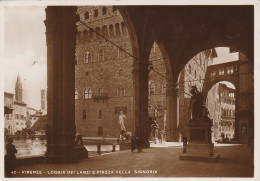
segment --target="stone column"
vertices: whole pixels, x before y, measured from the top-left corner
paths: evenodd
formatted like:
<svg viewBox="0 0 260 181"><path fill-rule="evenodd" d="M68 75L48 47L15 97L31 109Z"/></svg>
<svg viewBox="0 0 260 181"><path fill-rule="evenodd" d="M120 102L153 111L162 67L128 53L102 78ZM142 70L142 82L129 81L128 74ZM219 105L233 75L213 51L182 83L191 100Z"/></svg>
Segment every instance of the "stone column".
<svg viewBox="0 0 260 181"><path fill-rule="evenodd" d="M167 107L167 120L166 133L166 137L167 141L178 141L179 139L179 131L177 126L178 122L179 113L178 112L178 102L176 85L174 80L168 80L167 83L166 101Z"/></svg>
<svg viewBox="0 0 260 181"><path fill-rule="evenodd" d="M47 115L48 125L46 126L47 130L47 146L46 157L49 162L72 162L76 160L75 153L75 104L75 99L74 95L75 87L75 58L76 36L77 32L76 27L77 15L75 14L77 7L66 6L62 7L48 6L46 9L46 18L45 22L46 28L47 50L47 82L48 86L47 93Z"/></svg>
<svg viewBox="0 0 260 181"><path fill-rule="evenodd" d="M148 138L149 140L148 127L147 125L148 121L148 61L135 61L133 67L134 90L134 119L136 136L141 140L143 147L149 147L149 143Z"/></svg>

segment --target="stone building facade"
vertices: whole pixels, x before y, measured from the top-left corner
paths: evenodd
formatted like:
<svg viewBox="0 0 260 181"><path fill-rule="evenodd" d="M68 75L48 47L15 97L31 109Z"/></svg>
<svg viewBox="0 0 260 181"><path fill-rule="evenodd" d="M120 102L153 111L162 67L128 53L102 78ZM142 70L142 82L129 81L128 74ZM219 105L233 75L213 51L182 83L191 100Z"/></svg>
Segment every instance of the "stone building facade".
<svg viewBox="0 0 260 181"><path fill-rule="evenodd" d="M133 103L132 62L132 57L128 56L125 52L114 46L86 27L86 26L78 22L78 31L76 53L76 59L75 92L75 119L77 131L84 136L119 136L120 128L118 121L119 112L122 110L127 117L125 123L127 131L132 131L133 111ZM79 7L78 11L81 21L85 23L96 31L104 36L127 51L131 54L131 47L129 35L122 17L115 7Z"/></svg>
<svg viewBox="0 0 260 181"><path fill-rule="evenodd" d="M219 122L219 133L218 138L222 137L221 136L221 134L224 134L224 137L230 139L234 138L235 128L235 102L236 104L235 95L235 89L229 87L225 84L220 83L219 86L219 90L218 88L219 93L221 109L221 119Z"/></svg>

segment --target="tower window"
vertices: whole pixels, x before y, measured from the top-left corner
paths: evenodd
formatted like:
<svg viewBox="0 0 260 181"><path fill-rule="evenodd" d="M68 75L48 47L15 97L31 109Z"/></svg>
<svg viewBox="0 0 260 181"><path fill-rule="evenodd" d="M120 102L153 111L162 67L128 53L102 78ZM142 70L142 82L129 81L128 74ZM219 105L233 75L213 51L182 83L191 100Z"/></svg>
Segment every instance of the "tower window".
<svg viewBox="0 0 260 181"><path fill-rule="evenodd" d="M111 25L110 23L109 28L110 37L114 37L114 28L112 24Z"/></svg>
<svg viewBox="0 0 260 181"><path fill-rule="evenodd" d="M85 20L89 19L89 12L86 12L84 15Z"/></svg>
<svg viewBox="0 0 260 181"><path fill-rule="evenodd" d="M162 93L166 93L167 84L166 80L164 83L163 81Z"/></svg>
<svg viewBox="0 0 260 181"><path fill-rule="evenodd" d="M102 110L99 110L98 118L101 119L102 117Z"/></svg>
<svg viewBox="0 0 260 181"><path fill-rule="evenodd" d="M107 11L106 7L103 7L102 10L102 15L106 15L107 13Z"/></svg>
<svg viewBox="0 0 260 181"><path fill-rule="evenodd" d="M95 30L97 32L96 35L96 39L99 40L101 39L100 33L101 35L101 29L98 27L96 27Z"/></svg>
<svg viewBox="0 0 260 181"><path fill-rule="evenodd" d="M125 90L123 86L119 85L118 88L117 93L118 97L126 96L125 95Z"/></svg>
<svg viewBox="0 0 260 181"><path fill-rule="evenodd" d="M115 24L116 36L120 36L121 32L120 34L120 26L117 22L117 24Z"/></svg>
<svg viewBox="0 0 260 181"><path fill-rule="evenodd" d="M94 11L94 17L97 17L98 15L98 10L96 8Z"/></svg>
<svg viewBox="0 0 260 181"><path fill-rule="evenodd" d="M86 119L86 110L84 108L83 113L83 119Z"/></svg>
<svg viewBox="0 0 260 181"><path fill-rule="evenodd" d="M86 52L84 56L84 63L89 63L90 61L90 52Z"/></svg>
<svg viewBox="0 0 260 181"><path fill-rule="evenodd" d="M191 74L191 65L189 65L189 74Z"/></svg>
<svg viewBox="0 0 260 181"><path fill-rule="evenodd" d="M100 96L104 95L103 94L103 90L104 89L100 88L98 94Z"/></svg>
<svg viewBox="0 0 260 181"><path fill-rule="evenodd" d="M85 99L89 99L92 98L92 92L90 88L86 89L84 89L84 97Z"/></svg>
<svg viewBox="0 0 260 181"><path fill-rule="evenodd" d="M123 70L119 70L119 74L118 72L119 77L122 77L123 75Z"/></svg>

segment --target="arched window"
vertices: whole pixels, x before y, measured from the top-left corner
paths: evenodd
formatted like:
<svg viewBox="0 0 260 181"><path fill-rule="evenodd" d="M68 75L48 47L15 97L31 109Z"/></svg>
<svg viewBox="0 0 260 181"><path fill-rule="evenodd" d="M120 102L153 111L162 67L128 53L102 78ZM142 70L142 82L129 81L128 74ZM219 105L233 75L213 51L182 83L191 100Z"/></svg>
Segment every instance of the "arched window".
<svg viewBox="0 0 260 181"><path fill-rule="evenodd" d="M111 25L110 23L109 28L110 37L114 37L114 28L112 24Z"/></svg>
<svg viewBox="0 0 260 181"><path fill-rule="evenodd" d="M123 70L119 70L119 74L118 72L119 77L122 77L123 75Z"/></svg>
<svg viewBox="0 0 260 181"><path fill-rule="evenodd" d="M89 19L89 12L86 12L84 15L85 20Z"/></svg>
<svg viewBox="0 0 260 181"><path fill-rule="evenodd" d="M78 91L79 90L75 89L75 99L78 99Z"/></svg>
<svg viewBox="0 0 260 181"><path fill-rule="evenodd" d="M189 74L191 74L191 65L189 65Z"/></svg>
<svg viewBox="0 0 260 181"><path fill-rule="evenodd" d="M89 63L91 58L90 52L86 52L84 55L84 63Z"/></svg>
<svg viewBox="0 0 260 181"><path fill-rule="evenodd" d="M89 99L92 98L92 92L90 88L88 90L88 95Z"/></svg>
<svg viewBox="0 0 260 181"><path fill-rule="evenodd" d="M87 99L88 99L88 89L84 89L84 98Z"/></svg>
<svg viewBox="0 0 260 181"><path fill-rule="evenodd" d="M120 97L125 96L125 90L123 86L119 85L118 88L117 92L117 96Z"/></svg>
<svg viewBox="0 0 260 181"><path fill-rule="evenodd" d="M115 24L116 36L120 36L121 35L120 30L120 25L117 23Z"/></svg>
<svg viewBox="0 0 260 181"><path fill-rule="evenodd" d="M107 26L104 25L102 28L102 35L107 38L109 37L108 32Z"/></svg>
<svg viewBox="0 0 260 181"><path fill-rule="evenodd" d="M101 39L101 36L98 34L101 34L101 30L98 26L95 30L97 32L96 35L96 39L99 40Z"/></svg>
<svg viewBox="0 0 260 181"><path fill-rule="evenodd" d="M98 92L98 95L101 96L103 95L103 89L101 87Z"/></svg>
<svg viewBox="0 0 260 181"><path fill-rule="evenodd" d="M104 51L101 49L99 52L98 61L104 61Z"/></svg>
<svg viewBox="0 0 260 181"><path fill-rule="evenodd" d="M95 9L94 12L94 17L97 17L98 15L98 9Z"/></svg>
<svg viewBox="0 0 260 181"><path fill-rule="evenodd" d="M85 90L84 88L84 97L85 99L89 99L92 98L92 92L90 88L86 88Z"/></svg>
<svg viewBox="0 0 260 181"><path fill-rule="evenodd" d="M162 93L166 93L167 86L167 82L165 80L162 85Z"/></svg>
<svg viewBox="0 0 260 181"><path fill-rule="evenodd" d="M127 29L124 21L123 23L122 21L121 26L122 30L122 34L123 36L127 35Z"/></svg>
<svg viewBox="0 0 260 181"><path fill-rule="evenodd" d="M88 41L88 32L89 31L85 30L83 32L84 41Z"/></svg>
<svg viewBox="0 0 260 181"><path fill-rule="evenodd" d="M91 27L89 34L89 40L91 41L92 40L93 42L94 36L94 31Z"/></svg>
<svg viewBox="0 0 260 181"><path fill-rule="evenodd" d="M148 85L149 96L150 95L156 94L155 93L155 85L153 81L151 80L149 80Z"/></svg>
<svg viewBox="0 0 260 181"><path fill-rule="evenodd" d="M107 11L106 7L103 7L102 10L102 15L106 15L107 13Z"/></svg>

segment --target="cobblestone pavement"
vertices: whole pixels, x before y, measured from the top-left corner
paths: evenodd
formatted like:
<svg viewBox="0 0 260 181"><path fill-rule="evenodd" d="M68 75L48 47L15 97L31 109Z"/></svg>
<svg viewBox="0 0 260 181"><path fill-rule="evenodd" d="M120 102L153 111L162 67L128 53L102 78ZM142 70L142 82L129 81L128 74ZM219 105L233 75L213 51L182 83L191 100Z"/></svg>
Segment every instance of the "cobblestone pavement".
<svg viewBox="0 0 260 181"><path fill-rule="evenodd" d="M247 145L217 145L215 148L215 153L220 153L221 158L219 163L214 163L190 161L180 161L178 156L182 153L182 148L180 144L172 144L166 143L168 145L162 144L160 148L159 144L152 148L144 149L142 153L133 153L130 151L125 151L112 153L81 160L76 163L64 164L50 164L44 163L19 167L17 169L14 177L253 177L253 153Z"/></svg>

